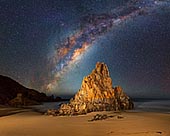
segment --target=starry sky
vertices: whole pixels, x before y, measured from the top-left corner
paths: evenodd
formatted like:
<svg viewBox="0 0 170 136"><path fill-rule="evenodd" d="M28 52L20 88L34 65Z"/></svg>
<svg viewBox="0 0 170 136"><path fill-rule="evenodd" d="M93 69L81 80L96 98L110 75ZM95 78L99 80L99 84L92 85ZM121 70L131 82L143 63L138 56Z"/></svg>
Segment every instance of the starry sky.
<svg viewBox="0 0 170 136"><path fill-rule="evenodd" d="M83 77L89 74L95 66L97 61L105 62L109 68L113 82L113 86L119 85L123 87L124 91L129 95L133 97L141 97L170 98L170 10L170 0L80 0L9 0L0 0L0 74L8 76L16 80L27 87L33 88L50 94L63 95L72 95L80 88Z"/></svg>

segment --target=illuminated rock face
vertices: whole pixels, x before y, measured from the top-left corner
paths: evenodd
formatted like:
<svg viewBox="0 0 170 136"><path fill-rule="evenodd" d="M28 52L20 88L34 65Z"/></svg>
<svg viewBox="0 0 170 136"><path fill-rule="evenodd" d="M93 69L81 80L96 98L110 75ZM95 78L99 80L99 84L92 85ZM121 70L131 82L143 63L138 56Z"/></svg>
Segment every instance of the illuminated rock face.
<svg viewBox="0 0 170 136"><path fill-rule="evenodd" d="M68 104L62 104L58 112L59 115L72 115L83 114L94 111L108 111L125 110L132 109L133 107L133 103L129 97L123 92L121 87L117 87L113 88L112 85L112 80L109 74L109 71L107 66L103 63L97 62L96 67L92 72L92 73L87 76L83 79L81 87L77 93L75 94L74 98L72 98Z"/></svg>

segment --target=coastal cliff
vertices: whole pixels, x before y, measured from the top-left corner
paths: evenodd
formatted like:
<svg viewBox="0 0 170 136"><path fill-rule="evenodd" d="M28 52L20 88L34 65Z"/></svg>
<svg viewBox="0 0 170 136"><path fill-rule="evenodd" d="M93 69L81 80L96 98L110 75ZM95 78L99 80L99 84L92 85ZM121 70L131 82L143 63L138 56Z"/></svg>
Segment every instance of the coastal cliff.
<svg viewBox="0 0 170 136"><path fill-rule="evenodd" d="M19 83L12 79L8 77L0 75L0 104L3 105L18 106L26 106L30 105L39 104L42 102L47 102L58 101L63 100L59 97L58 96L55 100L53 97L54 96L48 96L44 93L40 93L40 92L33 89L30 89L25 87Z"/></svg>

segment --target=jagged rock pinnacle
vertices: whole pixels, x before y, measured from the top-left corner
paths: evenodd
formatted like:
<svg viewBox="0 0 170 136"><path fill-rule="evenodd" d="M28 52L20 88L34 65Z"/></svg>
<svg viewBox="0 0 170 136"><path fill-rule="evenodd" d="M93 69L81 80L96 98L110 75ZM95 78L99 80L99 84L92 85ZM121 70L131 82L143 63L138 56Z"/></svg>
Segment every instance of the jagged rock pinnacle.
<svg viewBox="0 0 170 136"><path fill-rule="evenodd" d="M60 108L55 113L55 114L60 115L73 115L82 114L95 111L110 111L123 110L132 109L133 107L133 103L129 97L125 94L120 86L113 88L112 84L112 80L109 74L109 71L107 65L103 63L99 62L97 62L96 66L92 73L85 77L84 78L82 82L81 88L79 90L75 95L70 101L68 104L62 104ZM51 112L50 111L46 114L50 114Z"/></svg>

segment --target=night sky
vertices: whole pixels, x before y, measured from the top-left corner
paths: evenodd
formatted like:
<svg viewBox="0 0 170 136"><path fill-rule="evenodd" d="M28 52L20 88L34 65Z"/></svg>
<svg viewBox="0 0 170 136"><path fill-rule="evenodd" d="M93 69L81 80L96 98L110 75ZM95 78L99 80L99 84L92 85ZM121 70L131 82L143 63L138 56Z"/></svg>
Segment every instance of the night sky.
<svg viewBox="0 0 170 136"><path fill-rule="evenodd" d="M33 88L50 94L63 95L72 95L80 88L83 77L89 74L95 66L96 62L104 62L108 65L113 82L113 86L119 85L123 87L124 91L129 95L133 97L143 97L170 98L170 0L0 0L0 74L8 76L16 80L27 87Z"/></svg>

